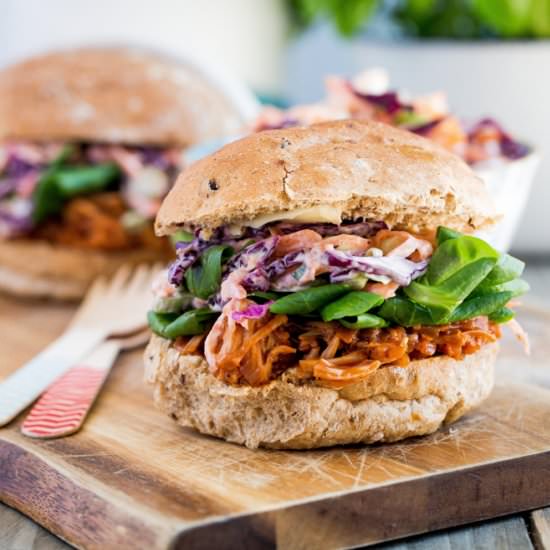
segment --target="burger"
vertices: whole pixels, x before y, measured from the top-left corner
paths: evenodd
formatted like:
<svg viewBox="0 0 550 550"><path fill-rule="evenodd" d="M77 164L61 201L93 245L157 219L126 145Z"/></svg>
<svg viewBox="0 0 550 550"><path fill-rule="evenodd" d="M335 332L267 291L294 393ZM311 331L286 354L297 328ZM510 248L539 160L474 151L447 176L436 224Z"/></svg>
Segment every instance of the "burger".
<svg viewBox="0 0 550 550"><path fill-rule="evenodd" d="M52 53L27 60L0 72L0 289L23 296L43 296L72 299L81 297L92 280L100 274L111 274L122 264L167 258L173 252L167 241L155 239L153 228L154 217L175 176L182 170L182 149L191 144L237 131L244 123L234 104L193 67L146 52L121 48L94 48Z"/></svg>
<svg viewBox="0 0 550 550"><path fill-rule="evenodd" d="M177 258L154 284L155 301L148 319L153 335L145 354L148 381L153 384L155 404L181 425L249 447L301 449L356 443L389 442L433 432L444 423L455 421L486 398L492 389L501 326L507 323L523 337L510 306L514 298L527 290L522 261L497 251L472 233L492 223L496 216L483 183L462 160L425 138L376 122L346 120L252 134L189 166L163 202L155 223L158 235L178 234Z"/></svg>

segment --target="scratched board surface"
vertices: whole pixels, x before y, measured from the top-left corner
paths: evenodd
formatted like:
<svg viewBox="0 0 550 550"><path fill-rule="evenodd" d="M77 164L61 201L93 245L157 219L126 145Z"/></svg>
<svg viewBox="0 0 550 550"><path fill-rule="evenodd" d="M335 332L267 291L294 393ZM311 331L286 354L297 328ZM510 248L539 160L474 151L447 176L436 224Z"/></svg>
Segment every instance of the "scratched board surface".
<svg viewBox="0 0 550 550"><path fill-rule="evenodd" d="M83 548L273 548L331 548L371 543L550 504L550 390L540 386L541 380L549 380L550 323L546 313L527 308L521 317L533 340L535 353L528 359L511 340L504 340L504 356L499 365L499 382L490 400L478 411L432 436L390 445L339 448L306 452L252 451L176 427L171 420L153 408L149 390L142 382L141 352L127 353L118 363L82 432L68 438L41 442L25 438L18 432L21 418L0 432L0 499L28 515L70 543ZM21 304L0 296L0 378L6 376L60 333L73 311L67 306Z"/></svg>

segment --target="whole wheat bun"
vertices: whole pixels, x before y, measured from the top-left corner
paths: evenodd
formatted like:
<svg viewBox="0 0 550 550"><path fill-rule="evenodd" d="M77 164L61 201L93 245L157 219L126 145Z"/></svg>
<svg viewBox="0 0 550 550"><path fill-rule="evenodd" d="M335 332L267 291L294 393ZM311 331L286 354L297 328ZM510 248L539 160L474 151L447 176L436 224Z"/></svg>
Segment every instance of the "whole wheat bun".
<svg viewBox="0 0 550 550"><path fill-rule="evenodd" d="M0 72L0 140L8 138L39 141L74 140L131 144L185 145L233 133L240 130L245 122L225 95L218 90L197 69L162 56L135 49L123 48L87 48L52 53L32 58L10 67Z"/></svg>
<svg viewBox="0 0 550 550"><path fill-rule="evenodd" d="M168 257L158 250L147 248L118 252L110 252L73 248L51 244L42 240L19 239L4 241L0 240L0 292L27 298L45 298L63 300L77 300L83 297L90 284L100 275L111 276L124 264L135 265L145 262L150 263L169 259Z"/></svg>
<svg viewBox="0 0 550 550"><path fill-rule="evenodd" d="M161 207L156 220L156 230L159 235L169 234L181 227L213 228L224 224L245 222L259 215L321 205L342 208L344 219L362 217L385 221L390 225L412 230L429 229L442 225L468 232L487 226L496 221L493 206L484 184L463 161L431 141L388 125L368 121L344 120L313 125L309 127L274 130L254 134L229 144L213 154L195 163L182 173Z"/></svg>
<svg viewBox="0 0 550 550"><path fill-rule="evenodd" d="M194 428L200 432L253 448L306 449L343 444L389 442L434 432L443 424L455 421L486 398L492 389L498 344L487 345L460 361L444 356L411 362L406 368L393 366L381 368L365 381L339 390L324 388L311 383L298 383L291 368L280 378L260 387L228 385L211 374L205 360L198 356L185 356L172 347L169 340L153 336L145 352L146 378L153 385L156 405L181 425Z"/></svg>

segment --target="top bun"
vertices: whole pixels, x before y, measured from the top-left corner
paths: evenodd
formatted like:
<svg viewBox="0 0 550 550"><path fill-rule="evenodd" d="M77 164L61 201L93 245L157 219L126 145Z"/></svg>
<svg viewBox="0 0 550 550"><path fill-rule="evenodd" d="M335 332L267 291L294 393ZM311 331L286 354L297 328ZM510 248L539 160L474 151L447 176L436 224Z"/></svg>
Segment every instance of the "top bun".
<svg viewBox="0 0 550 550"><path fill-rule="evenodd" d="M0 72L0 139L10 138L37 141L75 140L129 144L184 145L233 133L239 130L245 122L225 95L214 87L200 72L192 67L167 58L142 51L124 48L89 48L51 53L24 61Z"/></svg>
<svg viewBox="0 0 550 550"><path fill-rule="evenodd" d="M413 133L370 121L342 120L302 127L260 132L229 144L213 154L196 162L181 174L162 205L156 220L157 235L167 235L181 228L199 227L209 229L225 224L245 224L258 216L317 206L332 207L341 211L343 219L365 218L386 221L390 226L418 231L443 225L462 231L470 232L489 225L495 221L493 206L484 184L462 160L432 142Z"/></svg>

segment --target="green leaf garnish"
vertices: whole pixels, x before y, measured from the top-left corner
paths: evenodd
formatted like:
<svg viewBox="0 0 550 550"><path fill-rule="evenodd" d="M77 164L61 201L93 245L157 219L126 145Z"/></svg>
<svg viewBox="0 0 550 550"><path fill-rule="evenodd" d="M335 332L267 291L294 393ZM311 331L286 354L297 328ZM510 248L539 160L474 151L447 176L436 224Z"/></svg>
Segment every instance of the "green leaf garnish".
<svg viewBox="0 0 550 550"><path fill-rule="evenodd" d="M508 292L511 294L511 298L517 297L524 294L529 291L530 288L528 283L523 279L514 279L507 282L488 287L483 284L475 289L472 294L473 296L488 295L501 292Z"/></svg>
<svg viewBox="0 0 550 550"><path fill-rule="evenodd" d="M202 299L207 299L215 293L219 289L222 275L222 265L232 256L234 251L231 247L224 245L217 245L209 248L202 253L198 262L186 271L185 278L187 288L191 294Z"/></svg>
<svg viewBox="0 0 550 550"><path fill-rule="evenodd" d="M35 224L40 223L49 217L56 215L61 211L66 200L76 195L102 190L120 175L120 170L116 165L111 163L92 166L63 166L75 151L74 146L67 145L58 156L47 168L41 176L33 193L33 210L32 217Z"/></svg>
<svg viewBox="0 0 550 550"><path fill-rule="evenodd" d="M347 317L353 317L358 316L368 311L373 308L381 305L385 301L382 297L376 294L364 291L353 291L336 300L323 307L321 312L322 318L326 322Z"/></svg>
<svg viewBox="0 0 550 550"><path fill-rule="evenodd" d="M396 296L385 301L382 306L377 312L377 315L397 325L402 326L432 325L434 322L428 309L411 301L404 297Z"/></svg>
<svg viewBox="0 0 550 550"><path fill-rule="evenodd" d="M327 304L347 293L351 288L345 284L330 284L306 289L292 293L277 300L271 305L270 312L276 314L281 314L298 315L311 313L320 309Z"/></svg>
<svg viewBox="0 0 550 550"><path fill-rule="evenodd" d="M489 319L494 322L500 324L505 323L509 321L515 317L515 312L507 307L503 307L489 315Z"/></svg>
<svg viewBox="0 0 550 550"><path fill-rule="evenodd" d="M461 233L451 229L443 226L439 226L437 230L436 237L437 244L440 245L447 240L457 238L462 236Z"/></svg>
<svg viewBox="0 0 550 550"><path fill-rule="evenodd" d="M365 313L357 316L355 320L339 319L339 321L344 327L352 329L379 328L388 326L388 322L384 319L376 315Z"/></svg>
<svg viewBox="0 0 550 550"><path fill-rule="evenodd" d="M449 319L450 322L456 322L474 318L480 316L489 316L493 313L503 308L509 301L512 297L512 292L498 292L491 294L470 298L466 300L453 311Z"/></svg>
<svg viewBox="0 0 550 550"><path fill-rule="evenodd" d="M219 314L206 308L190 310L180 315L155 313L151 310L148 314L148 322L151 329L154 333L168 339L174 339L180 336L188 336L201 334L207 331L213 323Z"/></svg>
<svg viewBox="0 0 550 550"><path fill-rule="evenodd" d="M508 254L502 254L496 264L496 265L480 285L480 289L485 288L490 288L513 280L521 276L525 267L524 262Z"/></svg>
<svg viewBox="0 0 550 550"><path fill-rule="evenodd" d="M439 285L432 285L425 282L415 281L404 289L404 293L413 301L428 308L433 319L436 324L444 321L452 312L479 284L487 275L495 265L497 259L491 258L481 258L469 264L458 270L443 283Z"/></svg>
<svg viewBox="0 0 550 550"><path fill-rule="evenodd" d="M184 230L180 230L169 236L170 240L174 245L178 242L189 242L193 241L194 237L193 233Z"/></svg>
<svg viewBox="0 0 550 550"><path fill-rule="evenodd" d="M482 259L492 260L493 265L496 264L500 254L487 243L479 238L464 235L456 238L449 238L443 242L435 251L430 261L427 272L423 277L423 281L430 285L439 285L470 264Z"/></svg>
<svg viewBox="0 0 550 550"><path fill-rule="evenodd" d="M79 195L100 191L104 189L112 182L120 176L121 172L117 165L112 163L107 163L90 166L72 166L58 169L54 176L56 184L62 197L66 199Z"/></svg>

